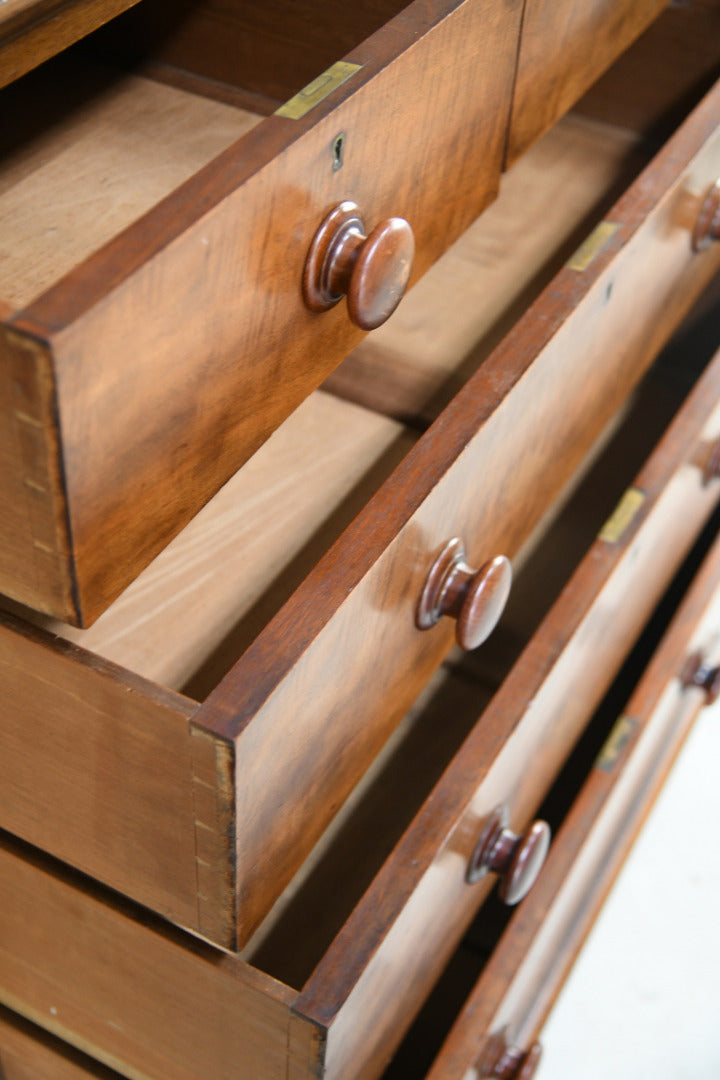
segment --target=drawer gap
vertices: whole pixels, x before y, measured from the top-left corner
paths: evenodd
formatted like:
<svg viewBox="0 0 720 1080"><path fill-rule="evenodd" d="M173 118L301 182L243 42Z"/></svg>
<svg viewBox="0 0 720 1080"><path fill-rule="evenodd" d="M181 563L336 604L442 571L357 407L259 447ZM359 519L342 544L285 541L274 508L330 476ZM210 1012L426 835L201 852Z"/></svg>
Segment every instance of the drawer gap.
<svg viewBox="0 0 720 1080"><path fill-rule="evenodd" d="M369 334L326 380L323 388L424 429L430 424L503 338L650 159L656 147L629 129L575 115L564 117L503 176L498 198L413 288L388 323Z"/></svg>

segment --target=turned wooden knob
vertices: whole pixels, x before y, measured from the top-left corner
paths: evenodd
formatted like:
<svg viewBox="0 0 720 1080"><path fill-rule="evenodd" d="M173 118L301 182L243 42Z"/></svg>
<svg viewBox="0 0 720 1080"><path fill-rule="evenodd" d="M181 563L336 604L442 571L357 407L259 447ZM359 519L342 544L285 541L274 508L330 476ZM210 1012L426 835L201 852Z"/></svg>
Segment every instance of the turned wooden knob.
<svg viewBox="0 0 720 1080"><path fill-rule="evenodd" d="M503 807L493 812L486 822L469 864L466 877L469 883L473 883L491 872L499 874L502 878L498 892L501 900L510 906L518 903L528 892L536 880L548 852L550 840L550 829L545 821L535 821L523 835L516 834L508 828L508 813Z"/></svg>
<svg viewBox="0 0 720 1080"><path fill-rule="evenodd" d="M696 652L690 656L686 662L681 675L681 681L684 687L699 687L705 691L707 704L713 704L720 695L720 666L707 665L701 652Z"/></svg>
<svg viewBox="0 0 720 1080"><path fill-rule="evenodd" d="M692 237L692 246L695 251L701 251L710 246L712 242L720 240L720 179L718 179L708 192L702 204Z"/></svg>
<svg viewBox="0 0 720 1080"><path fill-rule="evenodd" d="M481 1078L485 1080L530 1080L534 1075L542 1053L541 1044L537 1042L527 1051L514 1047L506 1046L503 1040L494 1060L481 1062L478 1066Z"/></svg>
<svg viewBox="0 0 720 1080"><path fill-rule="evenodd" d="M497 556L482 565L478 571L467 566L464 546L460 538L454 538L444 547L431 568L421 594L416 613L416 624L419 629L428 629L437 623L442 616L447 615L457 619L456 639L464 650L472 650L485 641L498 623L507 602L512 582L512 566L505 556Z"/></svg>
<svg viewBox="0 0 720 1080"><path fill-rule="evenodd" d="M705 458L704 465L701 465L703 472L703 485L707 486L715 480L720 479L720 439L716 439L712 444L704 444L701 448L701 452L704 451Z"/></svg>
<svg viewBox="0 0 720 1080"><path fill-rule="evenodd" d="M410 276L414 254L414 237L410 225L402 218L394 217L381 222L367 236L358 206L352 201L343 201L327 216L314 237L306 260L303 277L303 294L306 305L314 312L326 311L346 295L350 319L363 330L372 330L387 320L402 299Z"/></svg>

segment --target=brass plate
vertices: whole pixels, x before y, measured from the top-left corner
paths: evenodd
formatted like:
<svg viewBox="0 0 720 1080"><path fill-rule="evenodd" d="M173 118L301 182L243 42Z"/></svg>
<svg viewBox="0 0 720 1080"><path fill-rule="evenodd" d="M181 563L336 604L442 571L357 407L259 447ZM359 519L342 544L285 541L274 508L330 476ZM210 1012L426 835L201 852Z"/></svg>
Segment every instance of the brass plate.
<svg viewBox="0 0 720 1080"><path fill-rule="evenodd" d="M611 772L622 757L635 735L638 728L638 721L631 717L624 715L620 715L614 725L595 762L595 767L604 772Z"/></svg>
<svg viewBox="0 0 720 1080"><path fill-rule="evenodd" d="M345 82L363 66L339 60L275 111L275 115L293 119L300 119L330 94L334 90Z"/></svg>
<svg viewBox="0 0 720 1080"><path fill-rule="evenodd" d="M606 246L618 229L620 225L607 221L602 221L586 239L566 264L566 268L580 272L585 271Z"/></svg>
<svg viewBox="0 0 720 1080"><path fill-rule="evenodd" d="M598 539L617 544L632 523L646 497L645 493L639 489L631 487L624 493L615 509L603 526L598 535Z"/></svg>

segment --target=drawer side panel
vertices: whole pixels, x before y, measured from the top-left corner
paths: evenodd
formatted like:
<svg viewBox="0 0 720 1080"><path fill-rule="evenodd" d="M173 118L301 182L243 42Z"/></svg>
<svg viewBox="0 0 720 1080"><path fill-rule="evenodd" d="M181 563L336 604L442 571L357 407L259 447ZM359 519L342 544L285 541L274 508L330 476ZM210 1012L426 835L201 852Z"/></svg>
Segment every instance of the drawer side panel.
<svg viewBox="0 0 720 1080"><path fill-rule="evenodd" d="M28 338L21 344L2 329L0 333L0 592L32 607L50 608L65 619L74 620L76 613L63 482L55 412L55 389L50 357L41 345Z"/></svg>
<svg viewBox="0 0 720 1080"><path fill-rule="evenodd" d="M179 696L153 688L71 646L44 637L4 615L0 619L0 823L3 828L44 849L176 921L194 928L198 921L194 809L192 804L189 720L196 704Z"/></svg>
<svg viewBox="0 0 720 1080"><path fill-rule="evenodd" d="M139 911L112 903L108 898L86 890L76 875L67 875L9 840L0 842L0 1002L133 1080L287 1080L289 1011L286 988L243 964L183 935L161 928L153 917L138 918ZM295 1037L293 1045L297 1055L317 1049L317 1039ZM305 1061L304 1077L319 1075L318 1063Z"/></svg>

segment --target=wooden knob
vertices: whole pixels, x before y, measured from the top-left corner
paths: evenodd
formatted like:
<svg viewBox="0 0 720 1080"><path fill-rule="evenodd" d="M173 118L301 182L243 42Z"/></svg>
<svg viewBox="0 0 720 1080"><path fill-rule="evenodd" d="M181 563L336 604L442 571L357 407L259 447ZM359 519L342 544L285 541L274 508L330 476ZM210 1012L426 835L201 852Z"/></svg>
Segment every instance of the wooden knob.
<svg viewBox="0 0 720 1080"><path fill-rule="evenodd" d="M371 330L385 322L396 308L403 296L410 276L414 254L414 237L410 225L402 218L394 217L381 222L367 236L358 206L352 201L343 201L325 218L314 238L306 260L303 277L303 294L307 307L316 312L328 310L346 294L350 319L363 330Z"/></svg>
<svg viewBox="0 0 720 1080"><path fill-rule="evenodd" d="M707 486L720 477L720 438L711 443L701 444L699 451L702 460L698 464L702 468L703 478L703 485Z"/></svg>
<svg viewBox="0 0 720 1080"><path fill-rule="evenodd" d="M702 688L705 692L707 705L713 704L720 695L720 666L708 666L701 652L696 652L690 656L686 662L681 675L682 686L688 687L692 686Z"/></svg>
<svg viewBox="0 0 720 1080"><path fill-rule="evenodd" d="M447 543L435 561L427 577L416 611L416 624L419 629L428 629L437 623L442 616L447 615L457 619L456 639L464 650L472 650L485 641L498 623L507 602L512 582L512 567L506 556L497 556L482 565L478 571L467 566L464 545L458 537Z"/></svg>
<svg viewBox="0 0 720 1080"><path fill-rule="evenodd" d="M702 204L692 237L692 245L694 250L699 252L710 246L712 242L720 240L720 179L718 179L708 192Z"/></svg>
<svg viewBox="0 0 720 1080"><path fill-rule="evenodd" d="M550 840L550 829L545 821L535 821L523 835L518 835L507 827L508 815L504 807L494 811L486 822L469 864L466 878L469 883L475 882L490 872L498 873L502 878L498 892L501 900L510 906L518 903L528 892L536 880L548 852Z"/></svg>
<svg viewBox="0 0 720 1080"><path fill-rule="evenodd" d="M541 1044L537 1042L527 1051L512 1046L508 1047L502 1039L497 1049L493 1048L493 1052L490 1058L485 1057L478 1067L481 1078L488 1080L530 1080L534 1075L542 1054Z"/></svg>

